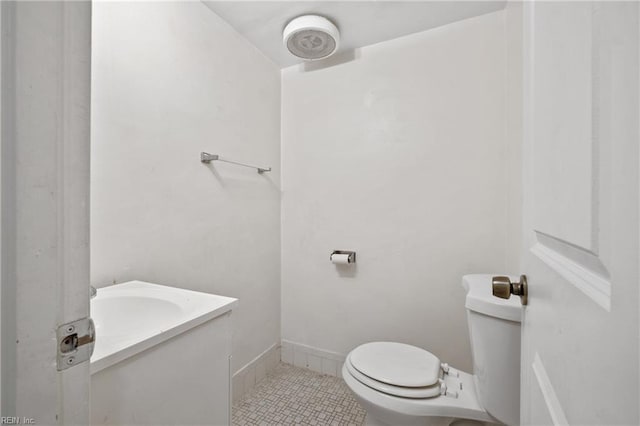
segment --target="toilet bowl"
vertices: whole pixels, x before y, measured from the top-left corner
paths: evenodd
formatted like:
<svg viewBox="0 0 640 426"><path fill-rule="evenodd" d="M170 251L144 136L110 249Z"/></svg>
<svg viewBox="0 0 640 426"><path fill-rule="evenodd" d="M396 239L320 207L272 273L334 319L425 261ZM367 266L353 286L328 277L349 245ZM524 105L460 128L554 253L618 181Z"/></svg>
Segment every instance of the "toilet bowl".
<svg viewBox="0 0 640 426"><path fill-rule="evenodd" d="M429 351L407 344L392 342L372 342L361 345L349 352L342 369L342 377L366 412L365 424L370 426L409 425L458 425L476 422L487 424L517 424L519 420L520 325L522 310L520 302L514 299L507 300L495 298L492 294L492 275L468 275L463 277L463 286L467 292L465 304L470 331L474 374L470 374L451 367Z"/></svg>

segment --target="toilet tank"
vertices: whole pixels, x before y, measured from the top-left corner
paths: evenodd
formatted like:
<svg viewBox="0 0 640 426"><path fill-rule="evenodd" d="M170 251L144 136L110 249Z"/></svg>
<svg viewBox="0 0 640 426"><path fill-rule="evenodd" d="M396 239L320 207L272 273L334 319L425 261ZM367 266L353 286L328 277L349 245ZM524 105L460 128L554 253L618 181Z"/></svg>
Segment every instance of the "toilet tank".
<svg viewBox="0 0 640 426"><path fill-rule="evenodd" d="M513 296L507 300L498 298L492 295L492 275L465 275L463 279L463 286L467 292L465 305L467 314L473 362L473 373L479 400L486 411L498 420L509 425L519 424L520 392L520 356L522 308L519 296ZM511 277L512 281L517 281L518 277Z"/></svg>

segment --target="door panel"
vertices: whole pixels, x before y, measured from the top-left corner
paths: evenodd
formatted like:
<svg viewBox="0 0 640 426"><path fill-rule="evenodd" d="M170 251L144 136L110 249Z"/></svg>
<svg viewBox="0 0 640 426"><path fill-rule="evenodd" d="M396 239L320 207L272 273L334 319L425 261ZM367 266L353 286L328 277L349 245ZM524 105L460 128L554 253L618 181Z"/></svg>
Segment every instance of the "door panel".
<svg viewBox="0 0 640 426"><path fill-rule="evenodd" d="M592 160L591 97L591 20L589 3L573 3L569 4L555 4L551 7L537 7L534 28L536 38L532 54L535 59L532 70L535 88L532 94L533 109L537 112L532 130L536 143L534 147L534 198L546 207L535 211L534 223L535 229L588 250L593 248L593 207L595 201L592 180L594 169ZM571 31L567 31L566 22L571 22Z"/></svg>
<svg viewBox="0 0 640 426"><path fill-rule="evenodd" d="M2 313L3 349L2 364L2 415L31 418L37 424L89 424L89 367L88 361L63 371L57 371L57 326L89 316L89 141L91 2L47 2L2 2L2 205Z"/></svg>
<svg viewBox="0 0 640 426"><path fill-rule="evenodd" d="M530 284L530 303L525 312L523 327L522 373L522 423L527 424L638 424L638 121L639 73L638 3L608 2L532 2L525 5L524 28L525 89L524 94L524 242L523 262Z"/></svg>

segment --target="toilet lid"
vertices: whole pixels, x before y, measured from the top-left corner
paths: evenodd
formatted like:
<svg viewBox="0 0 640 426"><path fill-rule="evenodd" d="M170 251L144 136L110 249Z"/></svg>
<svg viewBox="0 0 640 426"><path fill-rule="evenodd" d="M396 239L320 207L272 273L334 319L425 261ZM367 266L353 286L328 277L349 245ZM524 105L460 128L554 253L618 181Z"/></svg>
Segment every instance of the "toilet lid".
<svg viewBox="0 0 640 426"><path fill-rule="evenodd" d="M399 397L415 399L422 399L438 397L441 393L441 386L439 382L431 386L423 387L407 387L395 386L375 380L359 372L353 365L349 356L348 355L345 365L349 375L351 376L361 383L377 391Z"/></svg>
<svg viewBox="0 0 640 426"><path fill-rule="evenodd" d="M429 387L437 383L440 375L440 360L430 352L414 346L393 342L372 342L359 346L350 353L351 365L362 374L377 381L400 387L419 388Z"/></svg>

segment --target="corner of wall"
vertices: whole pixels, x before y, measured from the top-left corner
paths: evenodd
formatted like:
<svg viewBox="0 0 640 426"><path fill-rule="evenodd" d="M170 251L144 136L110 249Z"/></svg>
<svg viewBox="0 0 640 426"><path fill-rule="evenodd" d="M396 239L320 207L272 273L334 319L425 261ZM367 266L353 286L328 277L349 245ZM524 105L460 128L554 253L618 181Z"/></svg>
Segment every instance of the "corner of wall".
<svg viewBox="0 0 640 426"><path fill-rule="evenodd" d="M276 368L280 361L281 357L281 344L275 343L257 357L243 367L234 374L232 380L232 401L234 405L240 402L244 397L252 392L257 384L258 384L264 379Z"/></svg>
<svg viewBox="0 0 640 426"><path fill-rule="evenodd" d="M505 137L506 159L505 178L508 183L506 217L507 229L506 235L505 272L518 275L521 271L522 239L522 171L523 104L523 45L523 6L521 2L509 0L505 9L505 53L506 57L505 78L506 85L505 114Z"/></svg>
<svg viewBox="0 0 640 426"><path fill-rule="evenodd" d="M297 367L308 369L318 373L329 375L335 377L341 377L341 372L345 359L344 355L329 351L285 340L283 339L281 349L281 362L293 365Z"/></svg>

